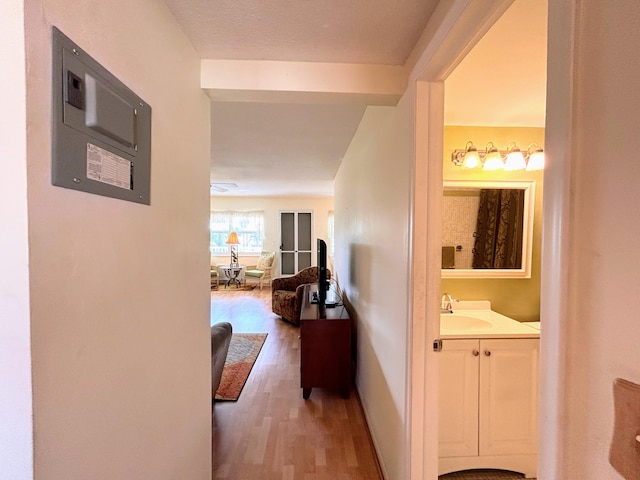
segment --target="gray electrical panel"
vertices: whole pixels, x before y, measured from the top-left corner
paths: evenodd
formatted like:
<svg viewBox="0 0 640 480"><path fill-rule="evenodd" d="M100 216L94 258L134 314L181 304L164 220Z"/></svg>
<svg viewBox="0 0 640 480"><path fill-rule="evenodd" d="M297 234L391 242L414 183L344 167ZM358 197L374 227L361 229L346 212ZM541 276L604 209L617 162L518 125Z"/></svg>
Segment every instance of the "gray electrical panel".
<svg viewBox="0 0 640 480"><path fill-rule="evenodd" d="M144 204L150 205L151 107L55 27L53 27L53 70L52 181L53 185Z"/></svg>

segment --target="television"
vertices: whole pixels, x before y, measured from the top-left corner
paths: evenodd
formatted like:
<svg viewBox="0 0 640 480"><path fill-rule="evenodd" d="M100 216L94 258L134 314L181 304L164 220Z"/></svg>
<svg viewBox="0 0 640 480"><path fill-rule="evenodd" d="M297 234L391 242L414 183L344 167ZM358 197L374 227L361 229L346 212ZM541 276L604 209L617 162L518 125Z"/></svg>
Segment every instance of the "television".
<svg viewBox="0 0 640 480"><path fill-rule="evenodd" d="M318 303L321 307L325 305L327 291L329 288L329 283L327 277L327 247L325 241L318 238L317 241L317 256L318 278Z"/></svg>

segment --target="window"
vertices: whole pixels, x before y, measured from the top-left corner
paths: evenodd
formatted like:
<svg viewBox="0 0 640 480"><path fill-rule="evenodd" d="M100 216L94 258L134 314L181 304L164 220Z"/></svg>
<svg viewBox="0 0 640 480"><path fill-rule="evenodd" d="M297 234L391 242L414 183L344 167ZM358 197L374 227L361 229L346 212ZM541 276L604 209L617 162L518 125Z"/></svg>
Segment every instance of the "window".
<svg viewBox="0 0 640 480"><path fill-rule="evenodd" d="M229 253L230 246L226 244L227 239L231 230L237 233L240 243L237 247L238 253L243 254L260 254L263 248L264 216L263 211L242 212L230 211L212 211L210 219L210 249L212 254L225 254Z"/></svg>
<svg viewBox="0 0 640 480"><path fill-rule="evenodd" d="M328 229L329 251L329 255L334 258L334 211L329 211L328 216Z"/></svg>

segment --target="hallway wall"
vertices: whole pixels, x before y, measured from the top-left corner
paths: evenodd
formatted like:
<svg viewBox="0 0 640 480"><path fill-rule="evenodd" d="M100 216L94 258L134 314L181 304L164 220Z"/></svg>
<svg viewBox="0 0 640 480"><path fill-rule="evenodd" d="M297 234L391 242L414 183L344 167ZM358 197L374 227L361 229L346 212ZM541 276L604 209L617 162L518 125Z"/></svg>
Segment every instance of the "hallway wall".
<svg viewBox="0 0 640 480"><path fill-rule="evenodd" d="M209 101L199 86L200 59L163 2L152 0L77 0L35 0L26 2L27 55L28 191L35 448L35 476L38 480L177 479L211 479L211 426L208 251L209 172ZM147 206L51 186L51 27L56 26L152 106L151 206Z"/></svg>
<svg viewBox="0 0 640 480"><path fill-rule="evenodd" d="M338 172L335 182L335 232L336 239L335 268L340 286L351 304L356 324L357 386L386 479L407 478L409 443L406 435L409 418L407 409L408 375L407 354L409 350L408 297L411 178L412 171L415 91L408 90L397 107L368 107Z"/></svg>
<svg viewBox="0 0 640 480"><path fill-rule="evenodd" d="M4 273L0 278L0 480L28 480L32 478L33 461L32 450L33 445L29 297L27 206L26 102L23 0L3 0L0 5L0 66L12 75L0 75L0 141L0 157L2 164L2 185L0 189L0 223L2 227L0 261Z"/></svg>

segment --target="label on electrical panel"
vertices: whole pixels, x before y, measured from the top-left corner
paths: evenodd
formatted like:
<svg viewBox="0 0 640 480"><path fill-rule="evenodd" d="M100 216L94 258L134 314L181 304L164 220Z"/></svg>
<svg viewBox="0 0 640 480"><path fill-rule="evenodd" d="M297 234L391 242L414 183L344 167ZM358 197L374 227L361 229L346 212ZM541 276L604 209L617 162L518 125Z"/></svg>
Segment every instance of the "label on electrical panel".
<svg viewBox="0 0 640 480"><path fill-rule="evenodd" d="M129 190L133 190L133 167L132 162L115 154L90 143L87 143L87 178L121 188Z"/></svg>

